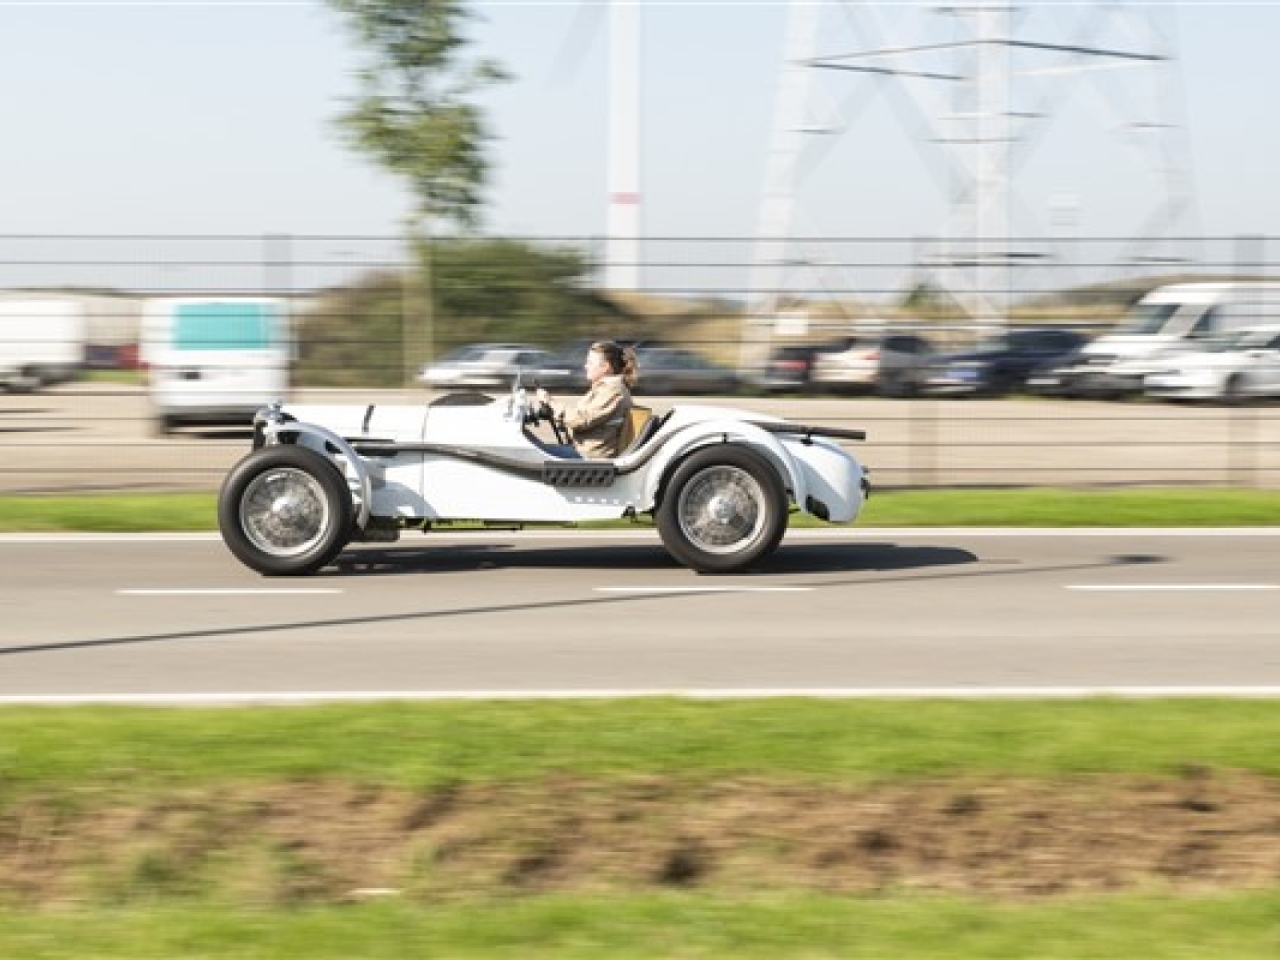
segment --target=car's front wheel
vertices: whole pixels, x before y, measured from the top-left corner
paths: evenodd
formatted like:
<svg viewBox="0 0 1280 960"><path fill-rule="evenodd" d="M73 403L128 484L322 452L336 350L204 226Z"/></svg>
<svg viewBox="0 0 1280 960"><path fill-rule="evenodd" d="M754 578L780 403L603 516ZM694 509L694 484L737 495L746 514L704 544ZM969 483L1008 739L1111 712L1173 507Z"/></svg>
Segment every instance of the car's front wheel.
<svg viewBox="0 0 1280 960"><path fill-rule="evenodd" d="M673 471L656 514L657 526L666 549L681 563L701 573L728 573L741 571L769 555L777 546L786 528L788 502L785 489L776 469L761 455L743 446L719 445L694 452Z"/></svg>
<svg viewBox="0 0 1280 960"><path fill-rule="evenodd" d="M235 556L252 569L267 575L297 575L313 573L331 562L345 546L352 528L353 504L346 480L332 462L309 448L283 444L256 450L234 467L224 483L219 497L218 520L224 541Z"/></svg>

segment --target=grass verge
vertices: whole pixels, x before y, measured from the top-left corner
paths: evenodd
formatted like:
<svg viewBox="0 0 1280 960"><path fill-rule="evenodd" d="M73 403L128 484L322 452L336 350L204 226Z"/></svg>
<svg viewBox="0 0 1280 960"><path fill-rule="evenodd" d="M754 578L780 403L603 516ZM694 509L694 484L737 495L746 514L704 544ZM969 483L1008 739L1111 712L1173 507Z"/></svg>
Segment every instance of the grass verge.
<svg viewBox="0 0 1280 960"><path fill-rule="evenodd" d="M337 705L291 709L177 710L110 708L11 708L0 712L0 799L49 785L84 796L150 791L225 780L323 778L424 789L460 783L526 780L560 774L605 779L659 774L704 781L740 776L855 784L888 778L990 775L1037 778L1099 773L1174 775L1189 767L1218 767L1280 777L1280 713L1270 701L1142 701L1101 698L1062 702L749 700L721 702L669 699L477 703Z"/></svg>
<svg viewBox="0 0 1280 960"><path fill-rule="evenodd" d="M887 491L874 494L857 523L857 527L928 526L1034 526L1057 527L1100 526L1253 526L1280 523L1280 491L1200 488L1097 490L1046 488L1015 489ZM84 531L89 532L201 531L216 530L216 495L194 493L190 494L111 494L72 496L0 496L0 532ZM798 514L791 521L797 526L827 526Z"/></svg>
<svg viewBox="0 0 1280 960"><path fill-rule="evenodd" d="M875 901L809 896L726 901L694 894L624 898L542 898L416 909L390 904L287 911L234 912L205 908L161 906L0 915L0 954L25 960L133 960L155 958L263 960L379 958L409 960L432 957L528 960L633 960L823 958L947 958L951 960L1119 960L1202 957L1260 960L1277 956L1280 894L1247 894L1190 901L1150 896L994 907L974 901L907 897Z"/></svg>

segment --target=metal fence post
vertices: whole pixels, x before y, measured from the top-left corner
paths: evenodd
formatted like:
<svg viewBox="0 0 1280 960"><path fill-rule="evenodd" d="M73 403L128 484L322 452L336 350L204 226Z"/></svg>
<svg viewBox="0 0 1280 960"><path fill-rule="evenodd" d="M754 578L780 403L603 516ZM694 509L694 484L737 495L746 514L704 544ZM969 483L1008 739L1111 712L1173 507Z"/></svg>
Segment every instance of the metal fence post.
<svg viewBox="0 0 1280 960"><path fill-rule="evenodd" d="M1256 446L1258 442L1256 414L1243 402L1237 402L1228 407L1227 418L1227 483L1229 487L1257 486L1257 467ZM1254 272L1262 266L1262 238L1256 235L1238 235L1235 239L1235 274L1238 279L1246 279L1259 275Z"/></svg>

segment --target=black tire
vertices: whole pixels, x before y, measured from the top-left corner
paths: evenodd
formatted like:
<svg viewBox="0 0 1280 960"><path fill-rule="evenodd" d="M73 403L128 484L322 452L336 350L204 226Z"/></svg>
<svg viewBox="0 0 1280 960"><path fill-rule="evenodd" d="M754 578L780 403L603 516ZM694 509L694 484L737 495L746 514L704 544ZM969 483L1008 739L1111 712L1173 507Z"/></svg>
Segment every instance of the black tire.
<svg viewBox="0 0 1280 960"><path fill-rule="evenodd" d="M1223 402L1229 406L1243 406L1249 401L1245 391L1244 377L1237 373L1229 376L1224 386Z"/></svg>
<svg viewBox="0 0 1280 960"><path fill-rule="evenodd" d="M898 398L904 396L905 392L902 384L899 378L885 374L879 374L876 380L875 389L876 394L885 398Z"/></svg>
<svg viewBox="0 0 1280 960"><path fill-rule="evenodd" d="M354 508L347 482L336 466L325 457L305 447L282 445L262 448L245 457L228 474L219 496L218 519L223 539L232 553L248 567L268 576L302 575L316 572L332 561L346 544L352 528Z"/></svg>
<svg viewBox="0 0 1280 960"><path fill-rule="evenodd" d="M158 438L166 438L172 435L175 431L178 425L176 418L168 415L158 415L153 421L153 435Z"/></svg>
<svg viewBox="0 0 1280 960"><path fill-rule="evenodd" d="M658 529L666 550L679 562L700 573L730 573L744 570L772 553L780 541L787 524L788 502L784 484L772 464L755 451L740 445L722 444L697 450L676 467L666 484L656 515Z"/></svg>

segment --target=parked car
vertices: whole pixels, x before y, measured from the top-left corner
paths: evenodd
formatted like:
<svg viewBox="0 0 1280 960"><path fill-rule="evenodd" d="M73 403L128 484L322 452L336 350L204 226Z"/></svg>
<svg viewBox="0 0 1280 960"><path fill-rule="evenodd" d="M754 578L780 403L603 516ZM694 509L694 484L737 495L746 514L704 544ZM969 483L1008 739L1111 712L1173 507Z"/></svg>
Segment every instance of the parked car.
<svg viewBox="0 0 1280 960"><path fill-rule="evenodd" d="M685 349L662 347L641 347L636 351L639 374L638 393L649 395L725 394L735 392L739 383L736 371L713 362L699 354Z"/></svg>
<svg viewBox="0 0 1280 960"><path fill-rule="evenodd" d="M524 344L476 344L459 348L432 364L424 365L419 372L419 382L436 389L506 389L518 379L530 386L539 385L556 390L569 383L573 371L564 358L547 350Z"/></svg>
<svg viewBox="0 0 1280 960"><path fill-rule="evenodd" d="M1153 360L1154 371L1145 376L1143 390L1149 396L1167 399L1239 401L1280 395L1280 329L1273 327L1248 331L1200 342L1197 348L1167 353Z"/></svg>
<svg viewBox="0 0 1280 960"><path fill-rule="evenodd" d="M1084 395L1081 385L1081 377L1087 370L1087 361L1081 347L1056 360L1051 360L1039 365L1028 374L1024 387L1027 392L1035 395L1055 397L1079 397Z"/></svg>
<svg viewBox="0 0 1280 960"><path fill-rule="evenodd" d="M886 396L907 396L917 394L924 385L933 353L931 344L925 337L914 334L889 333L880 335L859 335L846 350L822 354L815 358L811 373L811 381L815 387L838 391L874 391Z"/></svg>
<svg viewBox="0 0 1280 960"><path fill-rule="evenodd" d="M753 380L753 385L767 392L790 392L803 391L809 388L814 363L819 356L848 349L853 344L853 338L844 338L840 340L817 343L784 345L776 347L769 353L763 367Z"/></svg>
<svg viewBox="0 0 1280 960"><path fill-rule="evenodd" d="M925 385L929 392L941 394L998 396L1024 388L1030 375L1040 367L1060 361L1078 351L1089 339L1075 330L1045 327L1041 328L1012 330L983 339L973 350L941 356L936 362Z"/></svg>

